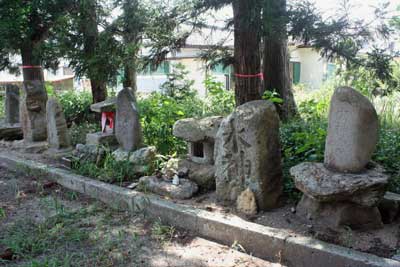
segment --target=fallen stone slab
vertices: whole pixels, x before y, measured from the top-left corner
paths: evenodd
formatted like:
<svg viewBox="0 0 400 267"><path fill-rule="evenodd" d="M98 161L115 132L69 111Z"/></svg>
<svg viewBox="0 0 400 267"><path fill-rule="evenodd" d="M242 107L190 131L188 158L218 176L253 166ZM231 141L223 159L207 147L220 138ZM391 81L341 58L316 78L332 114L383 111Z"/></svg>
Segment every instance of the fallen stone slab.
<svg viewBox="0 0 400 267"><path fill-rule="evenodd" d="M23 134L21 126L19 123L14 124L4 123L0 123L0 140L11 141L15 140L19 140L23 139Z"/></svg>
<svg viewBox="0 0 400 267"><path fill-rule="evenodd" d="M101 145L113 147L111 146L117 146L118 144L115 134L111 132L96 132L94 133L88 133L86 136L86 144L91 145Z"/></svg>
<svg viewBox="0 0 400 267"><path fill-rule="evenodd" d="M0 166L18 172L30 171L39 173L54 180L61 185L65 187L92 197L101 201L116 209L128 210L134 212L142 211L151 218L160 219L165 223L185 229L189 229L201 236L230 246L235 242L242 245L248 253L263 259L283 264L290 267L308 267L313 266L336 267L340 266L357 267L400 267L400 262L357 251L317 240L312 238L294 234L284 229L280 229L264 226L246 221L237 216L210 212L165 200L153 195L146 194L97 181L89 178L74 174L67 170L52 167L48 165L20 158L9 153L0 153Z"/></svg>
<svg viewBox="0 0 400 267"><path fill-rule="evenodd" d="M146 176L139 179L139 187L143 189L141 190L148 191L155 193L159 195L169 197L173 199L188 199L192 197L198 190L198 186L194 183L186 179L180 179L179 185L175 185L171 182L160 179L154 176Z"/></svg>

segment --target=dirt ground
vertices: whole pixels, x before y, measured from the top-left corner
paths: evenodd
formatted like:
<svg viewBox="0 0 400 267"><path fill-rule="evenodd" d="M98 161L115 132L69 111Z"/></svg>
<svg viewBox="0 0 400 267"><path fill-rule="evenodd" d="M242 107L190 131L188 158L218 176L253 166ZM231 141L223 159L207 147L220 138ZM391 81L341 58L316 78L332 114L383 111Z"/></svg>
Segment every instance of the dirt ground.
<svg viewBox="0 0 400 267"><path fill-rule="evenodd" d="M188 232L182 231L158 222L150 222L140 214L135 215L113 211L100 203L89 199L79 194L63 189L53 182L34 176L18 177L12 173L0 167L0 266L38 267L47 266L134 266L165 267L169 266L220 267L236 266L241 267L263 267L282 266L278 264L272 264L241 252L232 248L220 245L195 236Z"/></svg>
<svg viewBox="0 0 400 267"><path fill-rule="evenodd" d="M310 220L304 219L295 214L295 204L288 204L283 207L269 212L262 212L252 217L242 217L243 219L266 226L288 230L293 235L300 235L313 237L326 242L331 243L388 258L392 258L396 255L395 259L400 258L400 218L391 224L386 224L383 229L366 231L356 231L349 228L344 228L339 230L327 229ZM189 200L181 201L170 200L176 203L185 204L212 212L217 212L222 213L227 216L240 216L233 208L225 207L218 204L215 197L215 192L199 195ZM15 152L10 152L22 157L50 164L58 167L62 167L61 163L37 154L23 154ZM4 150L4 148L0 148L0 151Z"/></svg>

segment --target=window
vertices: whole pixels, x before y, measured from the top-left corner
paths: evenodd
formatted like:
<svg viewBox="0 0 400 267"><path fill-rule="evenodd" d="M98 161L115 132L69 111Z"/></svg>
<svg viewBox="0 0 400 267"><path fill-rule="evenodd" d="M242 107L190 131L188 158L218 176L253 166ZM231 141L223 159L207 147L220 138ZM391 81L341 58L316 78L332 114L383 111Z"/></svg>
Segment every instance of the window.
<svg viewBox="0 0 400 267"><path fill-rule="evenodd" d="M223 64L220 63L218 64L211 69L212 73L216 74L225 75L230 75L231 73L231 68L233 67L229 66L224 67Z"/></svg>
<svg viewBox="0 0 400 267"><path fill-rule="evenodd" d="M324 76L324 80L327 80L334 76L336 69L336 65L332 63L328 63L326 67L326 72Z"/></svg>
<svg viewBox="0 0 400 267"><path fill-rule="evenodd" d="M170 66L169 61L164 61L158 66L156 70L152 70L150 66L148 65L144 70L139 73L142 75L164 75L169 74L170 70Z"/></svg>
<svg viewBox="0 0 400 267"><path fill-rule="evenodd" d="M301 63L299 62L291 62L291 68L292 78L293 84L297 84L300 83L301 66Z"/></svg>

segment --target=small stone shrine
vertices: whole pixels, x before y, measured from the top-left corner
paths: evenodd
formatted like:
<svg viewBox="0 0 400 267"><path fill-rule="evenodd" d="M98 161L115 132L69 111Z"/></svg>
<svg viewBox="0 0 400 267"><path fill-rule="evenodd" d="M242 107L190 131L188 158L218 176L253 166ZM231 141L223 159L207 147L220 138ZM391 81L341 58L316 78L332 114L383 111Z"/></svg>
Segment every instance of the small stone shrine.
<svg viewBox="0 0 400 267"><path fill-rule="evenodd" d="M187 159L180 160L178 163L178 170L188 170L188 179L189 179L197 183L201 188L206 190L215 188L215 177L214 154L214 144L216 135L223 117L219 116L206 117L208 118L198 119L190 118L177 121L173 127L173 132L174 136L181 138L187 142L189 154ZM180 173L184 173L187 171L180 171Z"/></svg>
<svg viewBox="0 0 400 267"><path fill-rule="evenodd" d="M267 210L279 207L283 186L281 159L281 152L279 138L279 117L273 103L265 100L259 100L246 103L236 108L236 110L223 120L216 135L215 148L216 186L217 199L228 204L238 204L239 211L242 202L242 198L238 199L239 196L248 196L254 193L258 210ZM247 192L242 195L245 190Z"/></svg>
<svg viewBox="0 0 400 267"><path fill-rule="evenodd" d="M298 215L312 220L324 226L335 228L346 226L356 229L372 229L382 227L382 219L377 206L383 197L388 180L388 176L384 174L382 168L370 162L378 140L378 116L371 102L357 91L348 87L341 87L336 89L332 97L329 114L328 134L326 141L324 164L320 163L303 163L291 168L290 172L293 177L297 188L304 193L302 198L297 207Z"/></svg>
<svg viewBox="0 0 400 267"><path fill-rule="evenodd" d="M118 143L115 134L115 113L116 97L110 98L104 101L93 104L90 107L93 112L101 113L101 132L91 133L87 134L86 139L86 144L91 145L97 145L116 146Z"/></svg>

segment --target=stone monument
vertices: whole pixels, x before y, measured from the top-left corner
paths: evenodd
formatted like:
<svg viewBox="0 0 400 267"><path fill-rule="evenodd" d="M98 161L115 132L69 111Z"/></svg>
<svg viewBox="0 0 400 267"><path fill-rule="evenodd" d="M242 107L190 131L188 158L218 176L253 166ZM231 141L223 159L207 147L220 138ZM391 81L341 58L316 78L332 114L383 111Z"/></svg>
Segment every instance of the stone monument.
<svg viewBox="0 0 400 267"><path fill-rule="evenodd" d="M6 86L5 95L5 112L6 118L5 122L9 124L16 124L20 122L19 113L19 104L20 100L19 99L20 97L19 90L18 86L10 84Z"/></svg>
<svg viewBox="0 0 400 267"><path fill-rule="evenodd" d="M51 97L47 102L46 110L47 122L47 136L49 148L56 151L61 150L70 149L70 138L64 114L61 107L59 103L56 98Z"/></svg>
<svg viewBox="0 0 400 267"><path fill-rule="evenodd" d="M136 101L135 97L131 88L123 88L118 94L116 102L116 120L115 131L116 137L121 148L126 151L134 151L138 149L142 146L142 131L140 123L139 114L136 105Z"/></svg>
<svg viewBox="0 0 400 267"><path fill-rule="evenodd" d="M25 142L37 142L46 141L47 137L46 116L46 112L47 94L44 88L43 82L39 80L34 80L30 81L24 81L24 92L21 99L20 104L20 120Z"/></svg>
<svg viewBox="0 0 400 267"><path fill-rule="evenodd" d="M324 164L320 163L302 163L290 169L297 188L304 193L302 198L297 207L297 214L315 221L325 226L335 228L343 226L348 226L354 229L365 229L378 228L382 226L381 216L377 207L385 193L385 188L388 181L388 176L384 174L382 168L369 162L378 140L378 117L372 103L357 91L348 87L341 87L336 89L332 97L329 115L328 133L326 141Z"/></svg>
<svg viewBox="0 0 400 267"><path fill-rule="evenodd" d="M279 206L283 187L280 144L279 139L279 117L273 103L263 100L258 100L246 103L236 108L234 112L224 119L221 124L216 136L215 147L216 189L217 199L226 203L235 204L238 198L244 190L249 190L254 193L257 205L259 210L268 210Z"/></svg>
<svg viewBox="0 0 400 267"><path fill-rule="evenodd" d="M19 90L18 86L11 84L7 84L5 91L5 121L0 124L0 139L8 141L19 140L23 138L23 135L20 123L19 122Z"/></svg>
<svg viewBox="0 0 400 267"><path fill-rule="evenodd" d="M173 125L173 132L174 136L184 139L188 145L188 158L178 161L178 171L186 168L188 171L188 179L189 179L197 183L201 188L206 190L215 188L215 177L214 154L214 144L216 135L223 117L219 116L206 117L208 118L198 119L191 118L179 120Z"/></svg>

